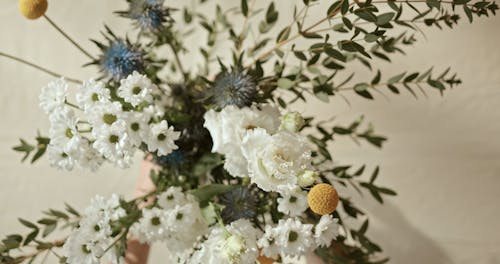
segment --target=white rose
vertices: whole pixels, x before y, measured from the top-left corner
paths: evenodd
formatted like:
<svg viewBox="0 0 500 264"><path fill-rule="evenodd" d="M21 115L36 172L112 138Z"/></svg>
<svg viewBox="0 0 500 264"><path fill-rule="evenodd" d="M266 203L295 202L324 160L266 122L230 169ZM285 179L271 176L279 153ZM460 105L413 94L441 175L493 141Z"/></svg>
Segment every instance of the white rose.
<svg viewBox="0 0 500 264"><path fill-rule="evenodd" d="M265 191L276 191L284 194L288 190L292 189L296 186L299 174L311 167L311 149L307 142L307 139L297 134L286 131L281 131L274 135L270 135L263 129L256 129L249 132L243 141L242 146L243 154L248 162L248 171L252 182L257 184L257 186Z"/></svg>
<svg viewBox="0 0 500 264"><path fill-rule="evenodd" d="M241 151L241 146L243 139L249 131L257 128L261 128L272 134L278 130L280 123L279 112L276 108L269 105L265 105L260 109L253 107L240 108L233 106L227 106L219 112L210 109L204 116L205 120L204 127L208 129L211 135L213 143L212 152L220 153L226 156L225 169L232 175L242 177L248 176L247 162Z"/></svg>

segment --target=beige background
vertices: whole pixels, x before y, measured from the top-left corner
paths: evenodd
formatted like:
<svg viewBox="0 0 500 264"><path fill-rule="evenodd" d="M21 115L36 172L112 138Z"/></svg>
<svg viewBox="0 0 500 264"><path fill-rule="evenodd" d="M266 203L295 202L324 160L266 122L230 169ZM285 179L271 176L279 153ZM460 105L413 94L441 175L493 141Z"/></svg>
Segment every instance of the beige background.
<svg viewBox="0 0 500 264"><path fill-rule="evenodd" d="M338 161L342 163L367 164L372 168L379 163L382 168L380 182L397 190L399 195L382 206L354 195L357 200L361 200L372 218L370 233L382 246L395 263L500 263L499 191L500 187L500 86L500 16L492 19L480 19L474 24L462 23L458 30L427 30L427 40L421 36L413 49L407 49L407 57L396 55L394 64L380 63L389 76L403 70L423 70L433 65L440 70L452 65L464 80L464 84L441 97L435 92L430 92L430 98L416 100L406 93L400 96L389 95L389 101L380 96L373 102L362 100L351 94L345 94L351 100L351 107L338 98L329 105L315 103L311 106L296 109L336 116L346 122L362 114L376 125L378 131L388 136L390 140L381 152L367 145L360 147L347 140L339 140L333 150ZM47 132L47 117L38 109L39 88L50 81L51 77L19 64L0 58L0 125L0 235L21 230L16 218L36 219L44 208L61 208L64 201L82 209L94 194L130 193L137 175L140 156L135 166L126 171L107 166L94 174L83 171L63 172L50 168L46 159L33 165L19 163L20 155L10 150L19 137L32 138L38 129ZM2 37L0 50L23 57L69 76L83 79L95 76L95 67L79 68L88 60L43 21L28 21L18 16L16 0L0 0L0 33ZM48 14L89 50L97 51L86 38L98 38L104 22L120 33L126 28L128 21L111 16L111 11L123 6L124 1L98 0L72 1L52 0ZM156 245L152 263L165 263L167 254L162 245ZM280 11L292 10L287 1L280 1ZM196 61L189 54L184 61ZM289 21L281 16L281 21Z"/></svg>

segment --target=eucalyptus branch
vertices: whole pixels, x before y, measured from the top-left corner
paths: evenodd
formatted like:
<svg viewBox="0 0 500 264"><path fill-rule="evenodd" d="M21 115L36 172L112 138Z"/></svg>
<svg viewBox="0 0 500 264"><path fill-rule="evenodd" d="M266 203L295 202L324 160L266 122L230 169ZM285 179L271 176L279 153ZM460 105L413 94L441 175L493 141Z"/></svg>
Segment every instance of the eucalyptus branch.
<svg viewBox="0 0 500 264"><path fill-rule="evenodd" d="M256 2L256 0L252 0L252 1L247 11L248 12L245 16L245 18L243 24L242 29L237 39L236 52L239 54L243 45L243 42L245 38L245 32L251 15Z"/></svg>
<svg viewBox="0 0 500 264"><path fill-rule="evenodd" d="M82 83L82 81L77 79L66 77L62 75L50 70L38 65L15 56L0 52L0 56L2 56L13 60L34 68L52 76L57 78L61 78L61 77L65 78L65 80L75 83L80 84Z"/></svg>
<svg viewBox="0 0 500 264"><path fill-rule="evenodd" d="M45 252L50 252L55 248L59 248L63 246L67 238L64 239L56 240L52 242L45 242L42 244L43 246L36 251L28 254L27 255L19 256L11 260L7 260L4 264L19 264L24 262L25 261L29 260L33 260L39 255L44 253Z"/></svg>
<svg viewBox="0 0 500 264"><path fill-rule="evenodd" d="M178 67L179 71L180 71L182 76L184 80L187 80L188 76L188 74L185 70L181 61L177 50L169 40L168 45L171 49L174 56L174 58Z"/></svg>

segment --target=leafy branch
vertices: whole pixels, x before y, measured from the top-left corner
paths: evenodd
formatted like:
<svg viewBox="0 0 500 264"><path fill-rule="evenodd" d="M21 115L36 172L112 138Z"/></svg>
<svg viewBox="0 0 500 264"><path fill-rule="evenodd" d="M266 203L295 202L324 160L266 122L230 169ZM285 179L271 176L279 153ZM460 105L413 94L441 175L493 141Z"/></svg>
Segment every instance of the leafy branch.
<svg viewBox="0 0 500 264"><path fill-rule="evenodd" d="M20 145L13 147L13 150L19 152L24 153L24 155L22 159L23 163L33 152L34 154L31 158L31 163L33 163L43 156L47 149L47 147L50 142L50 138L42 136L41 136L39 132L38 131L36 139L36 144L31 144L26 141L27 140L21 139L20 140Z"/></svg>

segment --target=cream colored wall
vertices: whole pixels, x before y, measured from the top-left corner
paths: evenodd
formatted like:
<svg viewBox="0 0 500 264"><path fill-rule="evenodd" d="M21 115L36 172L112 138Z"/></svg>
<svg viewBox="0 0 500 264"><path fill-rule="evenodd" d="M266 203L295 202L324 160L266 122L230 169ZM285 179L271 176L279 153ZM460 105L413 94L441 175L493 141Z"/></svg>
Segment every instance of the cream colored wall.
<svg viewBox="0 0 500 264"><path fill-rule="evenodd" d="M342 163L367 164L372 167L379 163L382 168L380 182L397 190L399 195L382 206L354 195L355 199L362 202L372 217L370 233L383 247L395 263L500 263L500 208L498 204L500 181L500 103L500 30L500 18L480 19L474 24L463 23L458 30L427 30L427 41L419 35L419 42L411 49L406 49L408 57L396 56L394 64L381 63L388 77L403 70L423 70L434 64L438 70L452 65L465 83L441 97L435 92L430 92L430 98L413 99L409 94L398 96L389 95L389 101L378 95L376 101L370 102L347 93L351 106L336 98L330 105L314 102L313 106L299 106L298 110L337 116L346 122L362 114L390 139L382 151L366 146L360 147L347 140L341 140L332 148L336 159ZM127 171L106 166L93 175L84 171L62 172L50 168L46 159L33 165L19 163L20 156L9 149L17 143L18 137L32 138L38 129L47 132L47 118L38 108L39 89L53 78L25 66L0 58L1 101L0 106L0 235L21 230L16 218L36 219L44 208L61 208L64 201L82 209L94 194L130 193L139 170L138 163ZM80 68L87 60L44 21L28 21L18 16L16 0L1 0L0 50L23 57L66 75L83 79L94 76L94 67ZM87 49L97 51L86 39L90 37L97 38L104 22L119 32L126 28L128 21L111 16L111 11L124 6L122 1L108 1L96 0L74 1L52 0L48 14ZM156 245L152 263L163 263L167 255L161 245ZM287 1L279 1L279 11L292 10Z"/></svg>

